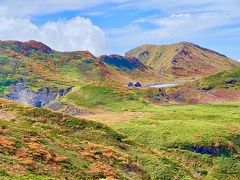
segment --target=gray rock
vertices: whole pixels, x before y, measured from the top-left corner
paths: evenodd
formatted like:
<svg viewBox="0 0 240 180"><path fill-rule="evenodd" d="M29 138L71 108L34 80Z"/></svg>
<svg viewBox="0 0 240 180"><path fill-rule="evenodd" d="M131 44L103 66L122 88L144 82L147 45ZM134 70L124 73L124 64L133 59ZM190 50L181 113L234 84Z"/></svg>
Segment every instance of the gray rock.
<svg viewBox="0 0 240 180"><path fill-rule="evenodd" d="M53 91L52 92L49 88L45 88L36 92L33 91L25 87L24 84L18 83L20 84L13 85L11 89L10 94L2 96L5 98L28 105L38 107L42 107L48 104L52 101L56 99L57 97L62 96L71 91L72 89L73 88L69 88L65 90Z"/></svg>
<svg viewBox="0 0 240 180"><path fill-rule="evenodd" d="M50 104L46 106L46 107L55 111L57 111L63 108L63 107L62 103L61 103L57 101L57 102L50 103Z"/></svg>
<svg viewBox="0 0 240 180"><path fill-rule="evenodd" d="M69 105L63 112L66 114L74 116L78 116L86 114L90 114L84 110L79 109L72 105Z"/></svg>
<svg viewBox="0 0 240 180"><path fill-rule="evenodd" d="M184 96L182 94L178 94L175 96L175 100L179 101L183 101L184 100Z"/></svg>

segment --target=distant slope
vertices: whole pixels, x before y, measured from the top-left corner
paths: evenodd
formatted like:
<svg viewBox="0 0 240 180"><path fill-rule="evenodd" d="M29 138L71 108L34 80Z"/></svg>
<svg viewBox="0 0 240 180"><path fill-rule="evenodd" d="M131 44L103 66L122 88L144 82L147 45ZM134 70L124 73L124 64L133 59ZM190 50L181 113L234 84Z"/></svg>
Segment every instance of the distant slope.
<svg viewBox="0 0 240 180"><path fill-rule="evenodd" d="M138 81L142 83L144 85L152 84L162 82L167 82L171 81L165 76L159 74L154 71L146 66L136 58L134 57L129 57L118 55L110 55L108 56L104 55L99 57L100 62L102 62L108 66L110 68L118 71L118 73L123 75L124 76L129 78L127 82L134 82ZM128 85L127 84L126 82L124 86Z"/></svg>
<svg viewBox="0 0 240 180"><path fill-rule="evenodd" d="M29 55L34 51L39 53L43 53L50 54L54 52L51 48L40 42L34 41L35 40L31 40L26 42L14 41L0 41L0 47L2 51L2 52L10 50L20 53L24 55Z"/></svg>
<svg viewBox="0 0 240 180"><path fill-rule="evenodd" d="M0 96L30 105L34 105L40 107L47 105L49 102L61 97L76 87L87 85L91 84L92 87L102 86L102 84L106 84L109 86L113 84L120 87L129 81L130 77L123 72L121 73L102 62L87 51L65 52L58 52L39 42L35 41L22 42L14 41L0 41ZM62 105L57 104L62 109Z"/></svg>
<svg viewBox="0 0 240 180"><path fill-rule="evenodd" d="M126 57L135 57L139 59L142 63L154 69L157 73L176 76L177 77L201 77L213 74L240 66L240 63L229 58L223 55L213 51L188 42L184 42L171 45L164 45L160 46L154 45L144 45L136 48L126 53Z"/></svg>
<svg viewBox="0 0 240 180"><path fill-rule="evenodd" d="M80 94L84 94L84 98L86 102L91 101L92 97L82 92L85 88L90 87L94 90L98 91L99 88L107 89L107 91L113 92L119 96L128 98L131 93L127 88L127 83L131 81L134 82L139 81L143 84L147 84L166 80L166 78L156 74L147 68L135 58L127 58L119 56L105 56L105 60L94 57L89 51L63 52L59 52L54 50L40 42L34 41L23 42L15 41L0 41L0 97L3 97L30 105L41 107L48 105L50 102L61 98L69 92L77 99L76 92ZM72 110L72 107L67 99L64 107L58 102L50 107L56 110L60 109L63 111L70 105ZM103 92L101 90L100 94L94 94L100 98L101 98ZM99 106L102 104L99 101Z"/></svg>
<svg viewBox="0 0 240 180"><path fill-rule="evenodd" d="M211 87L214 89L240 89L240 68L236 68L236 69L224 71L219 73L215 75L209 76L200 80L197 81L196 84L198 88L205 86Z"/></svg>
<svg viewBox="0 0 240 180"><path fill-rule="evenodd" d="M106 77L102 74L106 74L111 73L104 71L104 65L100 64L97 60L91 53L84 51L64 53L54 51L45 45L39 42L33 41L26 42L10 41L2 41L0 44L0 64L1 62L0 71L0 81L6 85L13 84L19 81L24 81L27 86L33 89L40 88L44 87L42 86L48 83L48 87L53 89L66 88L71 84L83 82L87 80L98 81Z"/></svg>
<svg viewBox="0 0 240 180"><path fill-rule="evenodd" d="M164 98L163 96L160 98L164 99L168 98L171 102L171 100L180 102L195 103L199 103L220 102L224 102L239 101L240 99L240 68L236 68L236 69L224 71L217 74L213 75L188 83L183 84L183 85L172 88L167 88L165 91Z"/></svg>
<svg viewBox="0 0 240 180"><path fill-rule="evenodd" d="M114 67L115 67L120 70L130 71L135 70L139 70L143 71L147 69L147 67L140 62L137 58L130 58L118 55L111 55L107 56L105 55L100 57L100 60Z"/></svg>

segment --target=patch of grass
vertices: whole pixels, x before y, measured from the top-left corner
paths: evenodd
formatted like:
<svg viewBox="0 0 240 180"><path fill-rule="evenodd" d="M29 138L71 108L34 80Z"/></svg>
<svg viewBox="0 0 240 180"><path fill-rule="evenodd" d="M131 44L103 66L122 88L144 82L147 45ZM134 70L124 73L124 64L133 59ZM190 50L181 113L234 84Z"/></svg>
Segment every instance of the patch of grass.
<svg viewBox="0 0 240 180"><path fill-rule="evenodd" d="M227 170L224 165L231 164L235 167L239 167L238 166L240 162L239 158L235 158L240 151L239 144L237 138L240 134L240 103L235 103L231 104L220 104L198 105L187 105L177 106L161 107L149 108L150 115L143 117L139 117L131 121L124 121L112 125L113 128L123 132L134 139L138 142L158 151L166 151L165 157L172 159L178 164L181 164L185 162L189 162L184 165L191 171L206 171L210 173L202 173L207 177L219 177L222 175L229 178L233 174L234 176L239 175L239 171L235 168L230 169L231 173L225 172L223 169ZM192 161L203 169L191 168L192 164L190 161ZM186 147L197 147L192 152L186 151ZM198 157L207 157L208 161L201 159ZM212 151L218 153L219 156L210 153ZM192 154L199 154L194 159ZM151 161L147 167L151 168ZM209 155L204 155L204 154L209 152ZM178 150L173 153L172 150ZM204 153L200 154L202 149ZM182 152L190 152L186 153L182 154Z"/></svg>
<svg viewBox="0 0 240 180"><path fill-rule="evenodd" d="M152 178L155 179L162 179L166 180L179 179L187 179L189 176L186 172L182 171L178 164L166 158L157 158L153 156L139 156L138 159L139 159L139 163L144 165L144 166L150 173Z"/></svg>
<svg viewBox="0 0 240 180"><path fill-rule="evenodd" d="M4 169L0 169L0 177L6 176L4 177L9 176L6 170Z"/></svg>
<svg viewBox="0 0 240 180"><path fill-rule="evenodd" d="M123 134L101 123L76 118L44 109L19 106L8 101L0 98L1 111L9 114L13 113L15 116L15 121L9 121L7 116L2 119L0 115L0 129L5 125L4 129L0 134L0 165L6 166L11 178L25 179L22 177L18 177L18 174L23 174L29 179L78 179L92 179L95 177L103 177L102 171L106 177L111 176L105 172L111 171L113 177L126 179L128 177L133 179L147 176L147 172L144 172L138 164L135 168L129 170L129 174L124 170L126 162L135 163L136 160L131 159L131 155L134 150L139 151L136 145L131 142L123 141L128 138ZM91 169L93 162L96 166L96 171ZM123 150L121 147L131 147L132 148ZM97 160L94 158L98 156Z"/></svg>
<svg viewBox="0 0 240 180"><path fill-rule="evenodd" d="M197 82L197 86L201 88L202 87L212 87L216 89L231 88L235 89L239 89L240 87L240 68L237 68L237 69L221 72L215 75L210 76L198 81ZM233 84L229 84L225 82L230 81L233 80L237 81L237 82Z"/></svg>
<svg viewBox="0 0 240 180"><path fill-rule="evenodd" d="M84 86L79 86L76 90L66 95L63 100L65 102L72 103L79 107L81 107L93 109L95 108L104 109L116 112L123 111L132 111L144 108L147 106L152 106L139 98L141 97L134 93L126 93L121 94L118 92L110 88L107 88L106 85L82 85Z"/></svg>

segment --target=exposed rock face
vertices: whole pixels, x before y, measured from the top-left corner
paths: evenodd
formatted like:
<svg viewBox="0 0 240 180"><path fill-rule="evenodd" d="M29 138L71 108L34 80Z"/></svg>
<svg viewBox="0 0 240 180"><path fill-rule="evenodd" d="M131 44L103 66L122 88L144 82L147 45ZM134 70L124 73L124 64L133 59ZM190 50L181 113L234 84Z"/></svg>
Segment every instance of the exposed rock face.
<svg viewBox="0 0 240 180"><path fill-rule="evenodd" d="M47 105L46 107L55 111L57 111L61 109L62 107L63 109L63 107L62 103L61 103L57 101L58 102L54 102Z"/></svg>
<svg viewBox="0 0 240 180"><path fill-rule="evenodd" d="M72 105L70 105L64 110L63 111L64 113L70 115L74 116L78 116L86 114L89 114L89 112L87 112L84 110L79 109Z"/></svg>
<svg viewBox="0 0 240 180"><path fill-rule="evenodd" d="M72 90L72 88L69 88L65 90L53 91L52 92L49 88L45 88L36 92L26 88L23 84L17 84L13 86L12 86L10 94L2 96L5 98L28 105L38 107L42 107L48 104L55 99L60 96L63 96Z"/></svg>

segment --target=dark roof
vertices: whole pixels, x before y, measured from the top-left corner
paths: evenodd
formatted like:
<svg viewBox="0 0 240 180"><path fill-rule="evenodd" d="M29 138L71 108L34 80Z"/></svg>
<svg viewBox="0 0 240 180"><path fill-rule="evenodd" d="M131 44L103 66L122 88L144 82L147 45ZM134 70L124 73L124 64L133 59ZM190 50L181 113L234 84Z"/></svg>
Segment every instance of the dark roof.
<svg viewBox="0 0 240 180"><path fill-rule="evenodd" d="M134 85L136 87L141 87L142 86L140 82L135 82Z"/></svg>
<svg viewBox="0 0 240 180"><path fill-rule="evenodd" d="M135 85L131 82L129 82L128 85L128 87L131 87Z"/></svg>

